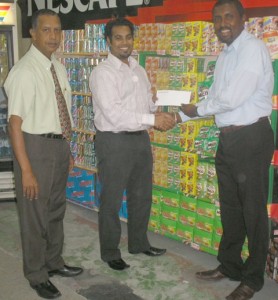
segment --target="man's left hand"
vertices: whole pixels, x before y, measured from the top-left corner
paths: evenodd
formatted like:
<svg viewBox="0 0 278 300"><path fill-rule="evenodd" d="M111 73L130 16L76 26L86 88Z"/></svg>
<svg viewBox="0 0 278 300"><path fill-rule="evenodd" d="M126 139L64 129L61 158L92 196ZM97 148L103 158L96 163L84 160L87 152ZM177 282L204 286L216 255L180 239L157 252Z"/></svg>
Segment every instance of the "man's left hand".
<svg viewBox="0 0 278 300"><path fill-rule="evenodd" d="M192 104L182 104L181 106L181 110L183 113L191 118L197 117L198 115L197 110L197 106L196 106Z"/></svg>

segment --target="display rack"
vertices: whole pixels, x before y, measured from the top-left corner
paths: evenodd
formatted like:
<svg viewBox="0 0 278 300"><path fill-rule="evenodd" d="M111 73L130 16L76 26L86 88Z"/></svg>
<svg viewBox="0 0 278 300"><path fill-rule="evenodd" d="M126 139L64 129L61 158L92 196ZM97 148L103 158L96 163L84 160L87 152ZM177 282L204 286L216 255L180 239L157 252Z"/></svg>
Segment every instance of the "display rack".
<svg viewBox="0 0 278 300"><path fill-rule="evenodd" d="M218 141L217 130L213 125L212 118L208 124L204 123L200 125L199 121L186 122L165 133L150 130L154 160L154 172L158 170L162 171L157 177L154 173L153 190L153 201L149 226L150 230L190 245L194 248L216 255L217 254L222 232L216 175L214 163L214 156ZM198 95L197 86L207 80L203 86L204 89L208 89L212 79L213 69L217 56L217 52L185 51L144 51L134 50L133 55L138 57L139 64L146 69L152 85L156 89L164 89L162 85L156 82L158 75L156 71L158 67L164 68L168 60L183 60L182 64L189 64L185 68L175 73L175 66L171 64L170 69L174 72L166 89L192 89L191 103L199 101L202 94ZM68 191L73 189L77 198L67 197L70 201L91 209L98 211L99 194L101 187L98 180L95 165L91 168L82 166L76 163L77 167L69 179ZM89 75L85 72L77 72L73 70L82 68L84 64L82 59L87 58L90 65L95 65L108 54L104 52L97 53L65 53L62 59L74 59L64 62L67 68L73 92L73 106L80 107L74 96L90 97L87 87ZM203 127L210 131L210 138L213 142L209 149L198 149L194 143L196 139L201 141ZM80 124L73 129L73 137L76 133L94 136L94 130L83 128ZM269 197L268 202L271 203L273 193L274 167L270 166ZM276 135L277 111L273 110L271 117L271 124ZM124 199L120 214L123 220L127 219L126 199L124 194ZM163 111L174 112L178 111L178 107L162 108ZM248 256L247 243L242 250L242 257ZM197 180L202 169L206 169L206 174ZM85 77L79 78L75 76L86 73ZM76 85L76 81L82 82L81 87ZM159 158L161 158L161 164L157 165ZM76 67L72 67L77 59ZM202 73L206 72L206 80ZM93 117L88 116L92 123ZM191 137L189 131L194 133ZM190 138L185 138L186 133ZM276 67L276 77L278 72ZM194 87L190 86L194 82ZM75 119L75 110L73 114Z"/></svg>

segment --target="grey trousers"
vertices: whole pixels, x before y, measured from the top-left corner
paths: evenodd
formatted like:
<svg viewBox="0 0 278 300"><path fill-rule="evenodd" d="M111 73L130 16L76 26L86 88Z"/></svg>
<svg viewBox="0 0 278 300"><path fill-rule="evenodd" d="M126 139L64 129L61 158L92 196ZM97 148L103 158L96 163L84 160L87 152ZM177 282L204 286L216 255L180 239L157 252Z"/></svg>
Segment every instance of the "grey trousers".
<svg viewBox="0 0 278 300"><path fill-rule="evenodd" d="M102 189L101 188L99 219L99 233L101 257L104 262L121 258L121 254L118 246L120 241L121 233L121 226L119 216L119 210L121 206L124 189L127 193L128 227L128 251L134 253L138 253L149 249L150 245L147 236L148 223L149 219L152 200L152 155L149 137L147 132L135 135L121 133L103 132L97 131L96 138L96 152L98 163L98 171Z"/></svg>
<svg viewBox="0 0 278 300"><path fill-rule="evenodd" d="M39 196L37 200L29 200L23 197L21 169L16 159L14 159L14 168L17 204L20 223L21 234L23 255L23 267L24 275L31 284L38 284L48 280L48 271L62 267L64 262L61 256L64 238L63 227L63 221L66 205L65 191L68 174L70 149L66 140L56 139L49 139L41 136L24 133L26 151L30 161L39 186Z"/></svg>

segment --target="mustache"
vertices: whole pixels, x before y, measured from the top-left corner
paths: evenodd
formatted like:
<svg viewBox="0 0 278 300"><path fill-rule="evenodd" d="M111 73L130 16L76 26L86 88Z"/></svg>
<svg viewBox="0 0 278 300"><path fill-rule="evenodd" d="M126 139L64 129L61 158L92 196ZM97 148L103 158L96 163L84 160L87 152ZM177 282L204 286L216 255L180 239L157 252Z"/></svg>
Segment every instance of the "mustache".
<svg viewBox="0 0 278 300"><path fill-rule="evenodd" d="M220 27L218 31L226 30L230 30L231 28L226 26L224 27Z"/></svg>

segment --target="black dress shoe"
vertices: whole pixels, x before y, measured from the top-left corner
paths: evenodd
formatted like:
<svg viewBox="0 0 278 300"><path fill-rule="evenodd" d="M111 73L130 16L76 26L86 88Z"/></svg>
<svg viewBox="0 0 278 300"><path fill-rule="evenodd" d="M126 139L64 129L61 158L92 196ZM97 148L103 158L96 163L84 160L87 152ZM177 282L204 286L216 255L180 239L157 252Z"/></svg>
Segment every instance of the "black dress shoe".
<svg viewBox="0 0 278 300"><path fill-rule="evenodd" d="M63 265L65 266L59 269L53 270L48 272L49 276L51 277L55 275L58 275L64 277L73 277L78 275L82 273L83 271L83 269L79 267L73 267L65 265Z"/></svg>
<svg viewBox="0 0 278 300"><path fill-rule="evenodd" d="M217 281L228 277L222 273L217 269L213 269L215 270L204 271L202 272L198 272L195 274L196 278L204 280Z"/></svg>
<svg viewBox="0 0 278 300"><path fill-rule="evenodd" d="M49 281L35 285L34 285L30 283L30 285L37 293L40 297L47 299L54 299L60 296L61 296L61 294L57 288L48 280Z"/></svg>
<svg viewBox="0 0 278 300"><path fill-rule="evenodd" d="M230 295L225 298L228 300L248 300L252 298L255 292L255 290L254 290L248 286L242 283L230 294Z"/></svg>
<svg viewBox="0 0 278 300"><path fill-rule="evenodd" d="M158 256L163 255L166 251L166 249L161 249L150 246L152 247L148 248L150 249L142 252L143 253L146 255L151 256Z"/></svg>
<svg viewBox="0 0 278 300"><path fill-rule="evenodd" d="M120 258L121 259L116 260L112 260L107 262L110 268L114 269L115 270L123 270L130 267L130 265L126 264L124 260Z"/></svg>

